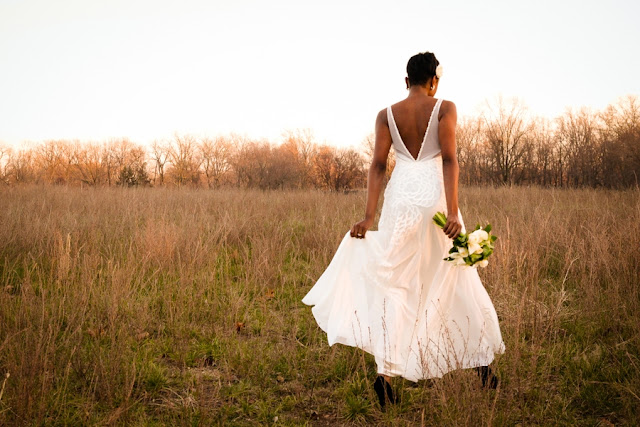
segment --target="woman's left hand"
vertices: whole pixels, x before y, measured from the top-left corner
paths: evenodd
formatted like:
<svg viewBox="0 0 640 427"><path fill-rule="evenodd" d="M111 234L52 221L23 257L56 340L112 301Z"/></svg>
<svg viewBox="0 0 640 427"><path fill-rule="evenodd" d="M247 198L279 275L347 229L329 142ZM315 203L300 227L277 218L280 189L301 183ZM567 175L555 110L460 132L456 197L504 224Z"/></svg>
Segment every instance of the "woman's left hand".
<svg viewBox="0 0 640 427"><path fill-rule="evenodd" d="M364 238L367 230L373 225L373 220L369 219L365 219L353 225L350 232L350 237L360 238Z"/></svg>

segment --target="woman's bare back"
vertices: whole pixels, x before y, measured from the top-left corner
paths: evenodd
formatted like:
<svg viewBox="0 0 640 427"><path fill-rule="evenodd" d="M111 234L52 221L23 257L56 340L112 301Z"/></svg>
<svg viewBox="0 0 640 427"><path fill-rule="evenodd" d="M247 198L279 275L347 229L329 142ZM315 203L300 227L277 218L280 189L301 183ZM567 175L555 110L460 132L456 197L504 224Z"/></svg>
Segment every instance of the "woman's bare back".
<svg viewBox="0 0 640 427"><path fill-rule="evenodd" d="M422 145L432 112L436 105L437 99L430 96L416 96L409 97L391 106L392 112L401 138L410 154L415 158L417 157Z"/></svg>

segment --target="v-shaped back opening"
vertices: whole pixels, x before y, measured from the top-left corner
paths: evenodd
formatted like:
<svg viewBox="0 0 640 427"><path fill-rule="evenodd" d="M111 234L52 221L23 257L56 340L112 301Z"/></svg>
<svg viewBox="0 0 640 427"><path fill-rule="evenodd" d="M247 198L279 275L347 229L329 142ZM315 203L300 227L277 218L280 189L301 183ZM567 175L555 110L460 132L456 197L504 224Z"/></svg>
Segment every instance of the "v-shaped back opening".
<svg viewBox="0 0 640 427"><path fill-rule="evenodd" d="M422 139L420 147L416 157L414 157L401 136L395 120L395 117L391 106L388 107L389 109L391 119L393 123L393 126L400 141L407 153L414 161L418 161L425 145L435 110L437 109L441 99L437 99L429 115L429 119L427 125L424 135Z"/></svg>

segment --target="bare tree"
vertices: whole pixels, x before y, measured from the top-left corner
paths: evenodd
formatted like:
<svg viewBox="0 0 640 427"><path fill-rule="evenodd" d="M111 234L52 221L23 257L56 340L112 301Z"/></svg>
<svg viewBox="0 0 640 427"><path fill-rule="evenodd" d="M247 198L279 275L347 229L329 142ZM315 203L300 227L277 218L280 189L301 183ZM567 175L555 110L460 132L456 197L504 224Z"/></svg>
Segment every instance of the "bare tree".
<svg viewBox="0 0 640 427"><path fill-rule="evenodd" d="M33 150L25 149L27 150L21 150L11 151L7 160L7 168L6 166L8 180L17 183L25 183L34 182L36 167L34 159L34 154Z"/></svg>
<svg viewBox="0 0 640 427"><path fill-rule="evenodd" d="M12 152L11 148L0 143L0 182L4 183L8 183L8 169L7 171L8 160Z"/></svg>
<svg viewBox="0 0 640 427"><path fill-rule="evenodd" d="M466 183L477 184L484 181L488 175L492 173L487 161L487 154L485 134L483 128L483 121L477 118L464 118L458 123L456 131L456 147L458 159L460 166L460 181Z"/></svg>
<svg viewBox="0 0 640 427"><path fill-rule="evenodd" d="M117 185L127 187L148 185L150 182L149 176L147 170L147 162L146 164L147 153L143 147L136 145L132 145L129 149L126 159L119 171L118 177L116 183Z"/></svg>
<svg viewBox="0 0 640 427"><path fill-rule="evenodd" d="M290 173L296 182L296 186L301 188L308 187L312 182L312 160L317 148L317 144L312 130L308 129L296 129L283 132L282 139L282 143L281 147L291 155L289 157L292 162Z"/></svg>
<svg viewBox="0 0 640 427"><path fill-rule="evenodd" d="M639 182L640 168L640 102L637 96L627 96L622 98L616 103L607 107L600 115L603 125L601 129L603 183L609 187L620 187L637 186Z"/></svg>
<svg viewBox="0 0 640 427"><path fill-rule="evenodd" d="M336 191L346 190L354 187L354 184L362 185L364 176L363 163L363 157L354 149L348 148L346 149L340 149L335 152L334 157L333 184L333 189Z"/></svg>
<svg viewBox="0 0 640 427"><path fill-rule="evenodd" d="M232 162L238 185L245 187L266 189L268 186L268 177L270 166L271 147L269 143L265 141L258 141L244 140L236 149L232 158Z"/></svg>
<svg viewBox="0 0 640 427"><path fill-rule="evenodd" d="M521 166L524 155L528 149L527 145L531 124L527 113L527 109L521 101L516 98L505 100L500 96L495 105L487 103L487 109L482 116L485 134L492 161L498 175L500 182L510 184L515 182L517 169Z"/></svg>
<svg viewBox="0 0 640 427"><path fill-rule="evenodd" d="M533 157L529 164L529 169L528 178L529 182L540 184L544 186L554 185L555 183L553 168L554 170L554 165L557 161L557 157L560 153L555 148L556 141L554 137L554 132L552 124L548 119L538 118L533 121L532 133Z"/></svg>
<svg viewBox="0 0 640 427"><path fill-rule="evenodd" d="M329 189L332 188L332 183L333 153L331 147L325 145L320 147L319 146L313 159L313 174L316 187Z"/></svg>
<svg viewBox="0 0 640 427"><path fill-rule="evenodd" d="M73 160L72 163L77 172L81 182L88 185L95 186L104 182L107 174L105 166L103 163L103 154L100 145L94 144L84 144L77 142L74 147L72 156Z"/></svg>
<svg viewBox="0 0 640 427"><path fill-rule="evenodd" d="M563 147L566 160L566 176L568 184L574 186L595 186L601 184L601 173L599 157L600 147L598 116L588 109L583 108L577 111L569 109L557 119L557 135L558 141Z"/></svg>
<svg viewBox="0 0 640 427"><path fill-rule="evenodd" d="M364 164L362 156L353 149L336 149L329 146L320 146L313 160L314 175L317 187L329 189L336 191L344 190L353 187L356 183L360 185L364 185Z"/></svg>
<svg viewBox="0 0 640 427"><path fill-rule="evenodd" d="M101 165L104 172L104 179L108 185L132 186L133 185L145 185L149 183L147 167L147 162L148 154L146 149L126 138L119 138L110 140L102 145L99 156ZM153 158L153 150L150 157Z"/></svg>
<svg viewBox="0 0 640 427"><path fill-rule="evenodd" d="M292 144L280 144L282 145L273 147L270 151L268 170L267 184L268 188L301 188L307 185L307 172L304 165L304 159L297 150L292 150Z"/></svg>
<svg viewBox="0 0 640 427"><path fill-rule="evenodd" d="M34 160L38 169L38 174L45 182L57 184L64 184L71 180L73 157L73 147L71 141L61 140L47 140L34 150Z"/></svg>
<svg viewBox="0 0 640 427"><path fill-rule="evenodd" d="M165 177L165 167L169 159L170 153L170 149L169 144L161 141L154 140L151 145L151 157L154 167L154 171L153 180L154 184L164 185Z"/></svg>
<svg viewBox="0 0 640 427"><path fill-rule="evenodd" d="M108 143L104 143L101 148L101 161L103 165L105 170L105 174L106 184L109 186L113 185L117 176L116 161L115 154L111 148Z"/></svg>
<svg viewBox="0 0 640 427"><path fill-rule="evenodd" d="M176 133L169 148L169 156L171 167L169 172L174 183L180 185L191 184L195 185L199 184L200 174L199 168L201 159L198 155L198 145L195 137L190 135L180 135Z"/></svg>
<svg viewBox="0 0 640 427"><path fill-rule="evenodd" d="M224 137L219 136L214 139L206 137L202 138L198 146L199 154L201 159L200 162L209 188L216 188L228 181L231 168L232 145L230 140Z"/></svg>

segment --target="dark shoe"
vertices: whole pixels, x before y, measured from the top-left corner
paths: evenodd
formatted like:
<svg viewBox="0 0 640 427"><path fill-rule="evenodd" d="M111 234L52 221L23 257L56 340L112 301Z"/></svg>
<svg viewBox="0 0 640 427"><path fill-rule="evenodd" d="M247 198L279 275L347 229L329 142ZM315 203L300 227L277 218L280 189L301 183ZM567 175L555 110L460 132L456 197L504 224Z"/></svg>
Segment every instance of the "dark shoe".
<svg viewBox="0 0 640 427"><path fill-rule="evenodd" d="M379 375L376 379L374 383L374 389L378 397L379 403L382 410L384 410L388 401L392 404L399 403L399 398L395 394L390 384L385 380L383 376Z"/></svg>
<svg viewBox="0 0 640 427"><path fill-rule="evenodd" d="M385 381L384 377L380 376L378 376L375 381L374 384L374 389L377 395L381 409L384 410L385 408L386 403L385 390Z"/></svg>
<svg viewBox="0 0 640 427"><path fill-rule="evenodd" d="M400 398L394 392L389 382L385 381L387 397L388 398L390 403L392 404L396 404L400 402Z"/></svg>
<svg viewBox="0 0 640 427"><path fill-rule="evenodd" d="M499 381L497 376L494 374L489 366L482 366L475 368L482 381L482 386L483 388L487 387L491 389L496 389Z"/></svg>

